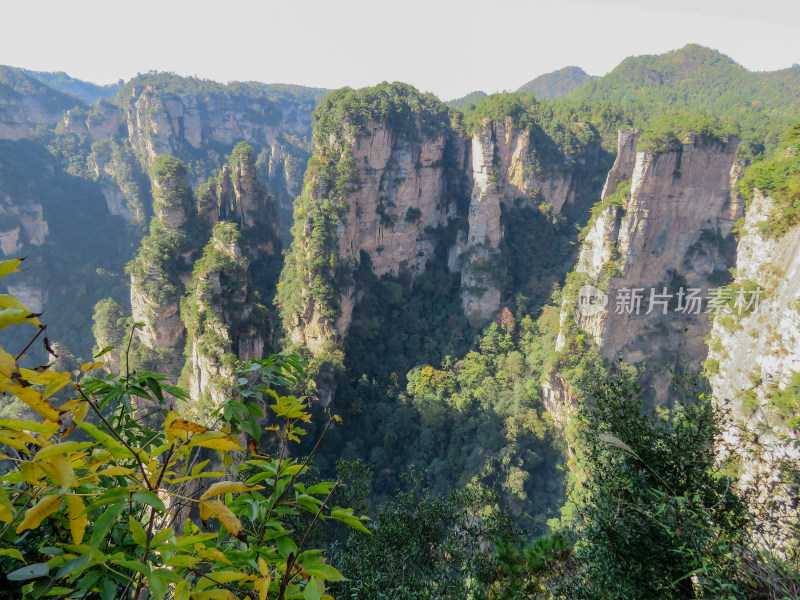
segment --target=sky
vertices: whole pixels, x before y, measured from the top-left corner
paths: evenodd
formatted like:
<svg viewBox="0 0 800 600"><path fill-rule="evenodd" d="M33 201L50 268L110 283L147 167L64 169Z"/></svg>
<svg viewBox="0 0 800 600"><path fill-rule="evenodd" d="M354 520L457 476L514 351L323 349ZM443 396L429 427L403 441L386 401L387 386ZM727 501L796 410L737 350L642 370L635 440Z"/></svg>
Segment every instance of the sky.
<svg viewBox="0 0 800 600"><path fill-rule="evenodd" d="M489 93L514 89L537 76L569 65L576 65L593 75L604 75L627 56L664 53L694 42L723 52L750 70L777 70L800 62L800 0L491 0L404 0L395 3L382 0L233 0L210 2L203 0L57 0L0 1L0 64L45 71L64 71L79 79L106 84L153 70L168 71L226 82L252 80L270 83L292 83L326 88L367 86L385 81L403 81L448 100L478 89Z"/></svg>

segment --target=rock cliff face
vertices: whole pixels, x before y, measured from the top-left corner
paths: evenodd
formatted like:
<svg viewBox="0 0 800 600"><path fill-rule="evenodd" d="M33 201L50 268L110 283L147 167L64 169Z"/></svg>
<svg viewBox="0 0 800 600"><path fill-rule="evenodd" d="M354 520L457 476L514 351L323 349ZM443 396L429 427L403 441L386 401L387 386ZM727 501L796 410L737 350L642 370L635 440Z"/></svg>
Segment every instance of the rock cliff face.
<svg viewBox="0 0 800 600"><path fill-rule="evenodd" d="M561 211L586 200L587 174L597 167L599 157L606 161L595 132L582 124L575 125L587 142L575 157L567 156L544 132L535 133L535 126L521 118L484 119L473 136L465 136L464 127L452 124L446 108L399 84L390 84L399 95L407 106L376 110L384 119L367 119L360 113L342 118L336 110L349 111L348 104L337 107L332 100L320 106L317 146L296 212L293 248L285 265L279 296L286 333L293 344L307 347L315 356L324 352L328 341L346 336L360 292L353 273L367 263L375 276L408 274L413 280L441 250L451 272L460 274L463 310L475 325L485 323L499 307L510 286L503 283L509 265L505 220L525 211L541 216L551 230ZM518 218L517 229L528 235L524 228L533 221ZM367 89L363 103L369 107L374 100ZM410 112L414 117L397 117Z"/></svg>
<svg viewBox="0 0 800 600"><path fill-rule="evenodd" d="M143 323L144 327L138 332L139 340L144 347L156 352L165 363L168 373L175 376L179 373L185 332L185 328L180 316L180 299L191 272L192 264L202 242L196 205L187 181L186 171L180 161L170 156L162 156L153 166L152 179L155 215L151 223L150 235L143 240L138 255L128 268L131 278L131 306L134 321Z"/></svg>
<svg viewBox="0 0 800 600"><path fill-rule="evenodd" d="M734 190L741 169L736 159L737 139L722 144L689 136L680 148L655 155L636 151L637 131L620 133L618 158L608 177L601 201L587 230L576 269L577 277L565 304L557 350L565 348L566 320L574 319L580 329L590 334L604 358L636 364L648 358L648 367L687 367L696 371L706 356L705 338L710 329L709 308L714 309L713 290L728 282L727 271L733 264L732 226L742 213L743 203ZM609 296L607 305L594 311L578 304L586 298L576 298L580 284L594 285ZM645 382L655 401L665 401L670 377L649 371ZM547 397L548 405L557 406L567 399ZM559 385L548 389L564 389Z"/></svg>
<svg viewBox="0 0 800 600"><path fill-rule="evenodd" d="M443 128L433 134L419 128L410 135L384 122L369 120L358 135L346 134L347 126L343 126L315 155L320 163L339 162L334 173L311 172L306 180L303 198L296 212L295 239L283 276L284 299L282 303L285 327L292 343L305 346L316 356L324 351L329 340L346 335L358 293L351 273L364 261L368 261L375 275L396 275L402 271L416 276L433 256L440 233L458 214L446 173L448 165L457 165L460 173L465 155L463 141ZM290 299L285 291L290 286L297 290ZM323 288L320 277L331 281Z"/></svg>
<svg viewBox="0 0 800 600"><path fill-rule="evenodd" d="M121 91L122 119L126 125L131 146L144 163L149 164L160 154L172 154L182 159L189 167L190 182L196 187L203 183L221 167L227 150L244 140L254 148L259 178L275 196L284 229L288 235L294 198L299 194L303 171L311 150L311 112L325 91L309 88L292 88L293 96L278 86L265 86L258 84L234 84L226 86L166 75L138 78Z"/></svg>
<svg viewBox="0 0 800 600"><path fill-rule="evenodd" d="M501 289L496 282L506 267L500 262L491 260L497 254L504 235L502 220L503 211L524 205L550 204L557 214L566 203L574 201L576 191L571 170L547 169L543 170L529 131L516 125L510 116L501 121L485 120L481 131L473 136L470 142L472 192L470 200L466 243L454 248L452 266L461 268L462 284L462 301L465 313L475 321L485 321L500 307Z"/></svg>
<svg viewBox="0 0 800 600"><path fill-rule="evenodd" d="M211 179L198 190L198 213L210 230L219 221L237 223L241 231L247 233L243 243L248 255L252 259L263 259L274 258L280 254L280 241L278 221L274 200L260 183L256 173L256 167L252 148L245 143L239 143L234 149L227 163L215 178Z"/></svg>
<svg viewBox="0 0 800 600"><path fill-rule="evenodd" d="M134 319L145 324L139 335L139 359L145 367L155 360L160 361L159 368L178 380L178 373L201 408L214 408L231 385L234 369L244 361L261 358L265 348L271 341L271 325L266 311L258 299L251 276L259 276L262 288L272 289L280 255L280 245L273 201L256 177L252 147L242 142L236 146L228 163L199 193L196 200L187 184L185 167L175 158L164 154L156 160L152 172L155 215L149 236L143 240L138 256L129 267L131 278L131 302Z"/></svg>
<svg viewBox="0 0 800 600"><path fill-rule="evenodd" d="M716 402L730 411L732 422L725 433L726 441L737 449L742 475L740 485L752 489L752 494L779 520L796 519L798 492L789 485L792 476L782 472L783 461L800 459L800 450L789 442L796 427L800 400L800 299L800 228L795 227L779 238L766 238L760 232L758 224L769 219L774 212L773 200L756 191L741 229L736 261L736 275L730 297L731 305L716 315L709 341L709 353L706 369Z"/></svg>
<svg viewBox="0 0 800 600"><path fill-rule="evenodd" d="M216 408L228 396L228 388L232 385L234 368L250 359L262 359L268 325L266 310L257 303L247 272L248 262L239 246L239 234L235 224L221 221L213 228L212 237L194 268L182 305L181 316L187 330L187 349L183 377L193 403L190 409L195 412Z"/></svg>

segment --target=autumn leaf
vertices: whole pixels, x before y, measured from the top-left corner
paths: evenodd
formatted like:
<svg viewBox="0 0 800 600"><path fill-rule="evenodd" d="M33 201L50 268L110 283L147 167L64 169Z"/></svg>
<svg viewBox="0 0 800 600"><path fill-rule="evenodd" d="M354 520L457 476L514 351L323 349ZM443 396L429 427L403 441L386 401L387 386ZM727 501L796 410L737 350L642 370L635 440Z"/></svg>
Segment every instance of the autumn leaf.
<svg viewBox="0 0 800 600"><path fill-rule="evenodd" d="M68 510L69 525L74 545L80 545L84 535L88 520L87 515L83 513L85 508L83 501L79 496L69 494L66 498Z"/></svg>
<svg viewBox="0 0 800 600"><path fill-rule="evenodd" d="M219 501L201 501L199 504L199 510L201 519L206 526L209 520L212 516L216 517L227 531L238 538L242 530L241 522L229 508Z"/></svg>
<svg viewBox="0 0 800 600"><path fill-rule="evenodd" d="M201 496L201 500L205 500L212 497L228 493L232 493L252 491L263 489L263 486L251 486L238 482L232 482L226 481L224 482L217 482L210 486Z"/></svg>
<svg viewBox="0 0 800 600"><path fill-rule="evenodd" d="M187 446L199 446L224 451L244 451L240 443L234 438L221 432L213 431L209 431L192 436Z"/></svg>
<svg viewBox="0 0 800 600"><path fill-rule="evenodd" d="M21 400L33 410L50 421L59 422L59 413L47 401L43 399L41 393L30 387L25 387L17 383L10 383L5 386L12 394Z"/></svg>
<svg viewBox="0 0 800 600"><path fill-rule="evenodd" d="M38 527L44 519L59 509L62 503L62 498L58 495L49 495L42 498L31 508L26 511L23 520L17 528L16 533L18 534L28 529L34 529Z"/></svg>
<svg viewBox="0 0 800 600"><path fill-rule="evenodd" d="M8 274L18 272L22 272L16 267L25 259L23 258L19 259L12 259L0 261L0 280Z"/></svg>
<svg viewBox="0 0 800 600"><path fill-rule="evenodd" d="M13 379L19 375L19 370L14 356L6 351L0 345L0 374L10 379Z"/></svg>

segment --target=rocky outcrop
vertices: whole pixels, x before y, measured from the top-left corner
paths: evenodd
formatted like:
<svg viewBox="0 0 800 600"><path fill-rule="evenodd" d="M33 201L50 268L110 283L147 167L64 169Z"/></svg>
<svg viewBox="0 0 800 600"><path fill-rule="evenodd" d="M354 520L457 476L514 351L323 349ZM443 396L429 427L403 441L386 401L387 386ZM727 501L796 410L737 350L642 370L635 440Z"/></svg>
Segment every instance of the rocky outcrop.
<svg viewBox="0 0 800 600"><path fill-rule="evenodd" d="M779 528L797 517L796 508L800 494L791 484L793 475L783 470L785 463L800 461L800 449L790 441L796 436L800 405L800 302L800 228L795 227L780 238L767 238L760 233L759 223L770 219L775 209L773 200L756 191L741 228L736 260L736 277L731 288L730 305L716 315L709 341L709 352L706 368L715 401L733 417L725 433L726 446L736 449L741 477L740 485L751 492L749 496L770 513Z"/></svg>
<svg viewBox="0 0 800 600"><path fill-rule="evenodd" d="M140 227L145 226L149 201L146 188L129 143L112 138L93 144L89 165L95 179L100 185L110 214L122 216L130 223L134 223Z"/></svg>
<svg viewBox="0 0 800 600"><path fill-rule="evenodd" d="M463 164L464 151L463 142L442 127L432 133L420 128L410 134L384 122L369 120L358 135L346 134L347 125L317 150L320 161L339 164L331 174L313 174L307 181L296 212L295 240L283 274L279 297L283 310L285 327L292 343L305 346L315 355L323 353L334 338L341 340L347 332L359 293L351 274L366 260L375 275L419 274L434 254L439 233L457 214L445 173L448 163ZM294 294L286 293L290 286L297 290ZM343 188L346 195L335 198ZM329 257L321 261L321 252Z"/></svg>
<svg viewBox="0 0 800 600"><path fill-rule="evenodd" d="M126 125L131 146L145 164L151 164L160 154L172 154L190 164L189 176L193 186L200 186L222 166L225 156L236 143L244 140L254 148L259 179L273 192L287 234L291 223L292 201L300 192L303 171L311 151L311 112L325 91L311 88L294 87L287 89L256 84L233 84L229 86L164 74L137 78L122 90L120 100L123 106L123 121Z"/></svg>
<svg viewBox="0 0 800 600"><path fill-rule="evenodd" d="M516 125L510 116L502 121L484 120L481 131L471 138L471 177L472 185L466 241L455 248L451 254L451 266L461 269L462 283L462 303L466 314L477 322L486 321L500 307L501 291L497 281L501 279L505 267L501 262L491 260L497 254L503 238L502 212L524 205L550 204L556 213L567 203L574 200L576 194L572 172L568 169L543 169L529 130Z"/></svg>
<svg viewBox="0 0 800 600"><path fill-rule="evenodd" d="M583 331L590 333L604 358L636 365L647 359L647 366L698 369L707 352L705 338L710 330L709 311L714 310L718 288L729 280L728 269L733 266L732 226L742 213L743 204L734 187L742 168L736 160L736 138L724 143L688 136L679 149L656 154L635 151L637 132L620 133L618 158L608 177L601 200L589 225L576 268L577 275L565 303L557 351L565 347L563 319L573 319ZM670 376L650 369L644 382L654 401L666 401ZM587 298L577 296L580 284L594 286L607 295L607 305L592 309L580 303Z"/></svg>
<svg viewBox="0 0 800 600"><path fill-rule="evenodd" d="M165 363L164 368L168 374L175 376L179 373L185 335L185 328L180 316L180 299L190 275L194 258L202 243L202 233L193 196L188 186L185 167L172 156L164 155L157 160L152 170L152 183L155 215L151 223L150 235L143 240L137 256L128 266L131 279L131 305L134 321L145 324L138 332L138 339L144 347L156 352Z"/></svg>
<svg viewBox="0 0 800 600"><path fill-rule="evenodd" d="M206 246L202 256L196 264L184 298L181 304L182 319L187 329L187 350L183 378L194 404L189 409L195 412L216 408L228 397L230 387L235 383L233 376L235 369L249 360L262 358L268 330L268 323L265 308L257 303L247 272L248 262L239 246L239 234L235 224L220 220L214 227L211 240Z"/></svg>
<svg viewBox="0 0 800 600"><path fill-rule="evenodd" d="M0 248L5 256L14 256L26 244L33 246L40 246L45 243L49 233L49 226L44 217L42 204L35 201L23 202L5 194L0 200L0 217L2 221L0 236Z"/></svg>
<svg viewBox="0 0 800 600"><path fill-rule="evenodd" d="M228 162L215 178L211 179L198 190L198 212L210 230L217 222L224 221L236 223L245 236L242 242L250 259L267 259L280 255L280 241L277 215L273 199L257 178L253 149L247 144L242 142L235 147Z"/></svg>

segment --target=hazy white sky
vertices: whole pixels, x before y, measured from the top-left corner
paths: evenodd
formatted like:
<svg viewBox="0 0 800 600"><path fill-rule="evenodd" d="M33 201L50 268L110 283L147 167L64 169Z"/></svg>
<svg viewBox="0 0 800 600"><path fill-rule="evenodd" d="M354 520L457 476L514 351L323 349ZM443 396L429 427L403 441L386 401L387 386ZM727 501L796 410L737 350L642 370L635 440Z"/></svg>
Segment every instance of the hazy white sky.
<svg viewBox="0 0 800 600"><path fill-rule="evenodd" d="M800 63L800 0L447 0L329 0L232 0L212 2L204 0L0 0L0 64L50 71L64 70L74 77L105 84L153 69L203 77L220 81L245 80L301 84L331 88L343 86L361 87L384 81L402 80L447 99L478 89L490 92L516 88L537 75L574 64L595 75L605 74L628 55L663 53L694 41L721 51L751 70L774 70Z"/></svg>

